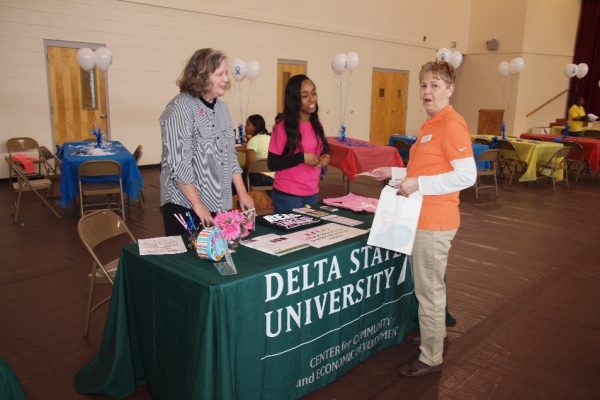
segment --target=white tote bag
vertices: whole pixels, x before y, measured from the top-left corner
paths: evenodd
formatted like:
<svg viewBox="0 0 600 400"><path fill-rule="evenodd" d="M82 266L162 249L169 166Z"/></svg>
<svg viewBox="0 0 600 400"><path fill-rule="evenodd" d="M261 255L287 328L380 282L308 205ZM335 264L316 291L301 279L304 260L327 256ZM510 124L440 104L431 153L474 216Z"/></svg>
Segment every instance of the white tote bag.
<svg viewBox="0 0 600 400"><path fill-rule="evenodd" d="M413 193L408 197L397 195L397 189L387 185L382 190L367 243L370 245L383 248L404 254L411 255L422 203L422 197L417 191Z"/></svg>

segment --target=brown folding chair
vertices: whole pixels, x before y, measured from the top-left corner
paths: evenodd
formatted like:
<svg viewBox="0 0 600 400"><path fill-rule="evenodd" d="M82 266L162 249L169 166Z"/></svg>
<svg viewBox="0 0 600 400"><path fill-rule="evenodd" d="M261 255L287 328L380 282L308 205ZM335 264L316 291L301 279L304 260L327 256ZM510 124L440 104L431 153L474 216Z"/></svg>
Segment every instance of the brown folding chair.
<svg viewBox="0 0 600 400"><path fill-rule="evenodd" d="M393 143L396 148L397 148L405 166L407 166L407 165L409 161L410 145L406 142L402 140L395 140Z"/></svg>
<svg viewBox="0 0 600 400"><path fill-rule="evenodd" d="M536 180L551 179L553 187L553 191L555 191L555 173L562 170L564 178L567 188L569 188L568 163L567 165L568 154L572 148L568 146L564 146L556 151L548 161L542 162L538 162L536 166Z"/></svg>
<svg viewBox="0 0 600 400"><path fill-rule="evenodd" d="M35 139L27 137L15 137L7 140L6 145L9 158L13 161L13 156L17 153L23 153L32 156L37 156L37 152L39 145ZM23 172L27 176L33 177L41 175L41 163L38 156L36 160L33 161L36 166L36 173L30 174ZM16 172L11 168L9 168L9 183L16 177Z"/></svg>
<svg viewBox="0 0 600 400"><path fill-rule="evenodd" d="M59 219L61 217L52 205L46 199L48 192L52 186L52 184L50 180L46 178L37 178L28 176L24 173L19 165L18 165L7 156L5 156L5 160L11 170L15 172L16 181L11 184L15 192L14 208L15 207L14 223L17 223L20 211L22 194L26 192L33 192ZM46 193L46 197L39 192L44 190Z"/></svg>
<svg viewBox="0 0 600 400"><path fill-rule="evenodd" d="M79 175L78 180L81 217L87 213L98 209L119 210L125 221L124 198L122 183L121 167L119 163L113 160L91 160L81 164L79 168ZM96 202L88 202L87 199L94 197L104 196L106 201ZM118 196L118 202L113 201L114 195ZM104 178L102 182L93 182L101 178Z"/></svg>
<svg viewBox="0 0 600 400"><path fill-rule="evenodd" d="M84 329L84 337L88 335L91 316L98 308L110 300L111 295L96 304L93 304L96 281L113 285L119 262L119 253L124 240L128 243L135 243L136 239L124 222L117 214L109 210L98 210L83 216L79 221L77 227L79 236L85 247L92 257L93 261L89 278L89 294L86 319Z"/></svg>
<svg viewBox="0 0 600 400"><path fill-rule="evenodd" d="M42 162L42 175L51 181L52 186L49 192L50 197L54 197L57 185L57 182L59 182L61 177L61 163L60 159L47 148L44 145L38 148L40 159Z"/></svg>
<svg viewBox="0 0 600 400"><path fill-rule="evenodd" d="M483 138L475 138L474 141L474 143L484 144L485 145L490 146L492 142L490 140Z"/></svg>
<svg viewBox="0 0 600 400"><path fill-rule="evenodd" d="M513 176L520 177L527 167L527 163L521 160L516 150L511 142L507 140L499 140L498 144L501 154L499 161L500 175L504 176L505 171L509 176L509 184L512 184Z"/></svg>
<svg viewBox="0 0 600 400"><path fill-rule="evenodd" d="M496 149L489 149L484 151L477 157L476 161L479 163L477 169L477 177L475 185L476 197L478 199L479 190L486 188L495 188L496 198L498 197L497 172L497 166L500 155L500 151ZM482 177L489 177L489 176L493 177L493 184L482 184ZM485 165L481 163L485 161Z"/></svg>
<svg viewBox="0 0 600 400"><path fill-rule="evenodd" d="M563 145L566 147L570 147L570 150L567 159L568 168L569 172L575 174L575 182L577 183L581 174L583 173L586 174L590 171L585 156L583 148L580 143L567 141L562 141Z"/></svg>
<svg viewBox="0 0 600 400"><path fill-rule="evenodd" d="M250 165L247 172L246 177L246 185L248 191L254 190L255 191L269 191L273 189L273 185L255 186L251 186L250 181L250 173L258 173L271 172L268 167L267 158L262 158L260 159L255 159Z"/></svg>
<svg viewBox="0 0 600 400"><path fill-rule="evenodd" d="M139 166L139 160L141 159L142 153L142 145L138 145L133 153L133 157L135 161L137 166ZM145 210L145 206L144 204L145 200L142 189L140 191L139 195L139 199L140 207L144 210ZM129 197L128 199L128 205L129 203Z"/></svg>

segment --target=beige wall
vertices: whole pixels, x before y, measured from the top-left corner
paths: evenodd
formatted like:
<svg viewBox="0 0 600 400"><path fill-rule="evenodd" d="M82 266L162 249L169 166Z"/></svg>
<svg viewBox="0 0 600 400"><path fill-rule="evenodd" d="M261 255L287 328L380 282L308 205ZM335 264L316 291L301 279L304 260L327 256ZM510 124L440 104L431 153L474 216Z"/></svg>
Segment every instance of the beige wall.
<svg viewBox="0 0 600 400"><path fill-rule="evenodd" d="M233 0L222 2L191 0L157 0L135 1L95 0L0 0L0 152L4 152L5 139L15 136L32 136L44 145L52 145L43 39L105 44L113 53L113 63L108 73L111 135L131 149L141 142L144 146L143 164L159 163L160 157L160 133L157 120L167 101L178 92L175 81L183 65L194 50L209 46L222 49L232 58L255 59L260 62L262 70L251 95L248 113L261 113L270 125L275 113L276 101L276 59L305 60L308 64L308 75L315 81L319 94L321 115L327 134L335 134L339 123L338 108L334 76L329 63L334 54L354 50L360 55L360 65L353 75L346 119L350 137L369 138L371 74L373 67L411 71L406 132L414 134L425 117L418 100L418 84L416 77L421 64L434 58L437 47L449 47L454 40L458 49L467 55L461 68L455 105L467 118L471 129L475 131L477 108L499 108L494 101L501 86L499 82L489 82L491 76L498 78L495 68L500 59L522 54L526 61L526 70L520 76L514 103L519 108L543 101L567 83L552 82L540 88L538 74L526 75L527 67L546 64L548 60L557 67L567 62L569 51L535 54L536 61L529 61L523 51L541 47L539 41L545 34L520 34L528 17L534 19L532 5L543 5L543 1L529 1L526 16L511 29L488 15L488 23L478 21L488 14L485 4L497 2L499 11L508 3L518 11L523 11L522 1L434 0L427 2L380 0L368 2L333 0L319 3L320 9L288 0ZM482 45L489 37L513 34L514 54L487 53ZM239 122L240 95L232 90L223 99L229 104L235 125ZM571 23L536 23L536 28L558 33L566 25L576 26L576 10L569 15ZM544 92L532 99L520 93L526 90L531 97L535 87ZM6 166L0 163L0 177L7 177ZM574 3L579 4L577 0L556 0L558 4ZM249 82L243 81L245 93ZM545 19L554 16L543 13Z"/></svg>
<svg viewBox="0 0 600 400"><path fill-rule="evenodd" d="M534 126L546 126L564 113L566 101L566 93L529 117L525 115L568 88L568 81L562 73L564 66L572 60L580 4L579 0L511 0L501 1L473 0L471 10L472 17L469 33L468 56L460 76L460 89L455 96L454 103L474 131L477 127L478 109L499 108L506 109L505 116L509 135L517 136ZM520 74L503 77L496 71L500 61L509 61L515 57L523 57L526 65ZM485 42L493 37L500 41L500 48L496 51L486 51Z"/></svg>

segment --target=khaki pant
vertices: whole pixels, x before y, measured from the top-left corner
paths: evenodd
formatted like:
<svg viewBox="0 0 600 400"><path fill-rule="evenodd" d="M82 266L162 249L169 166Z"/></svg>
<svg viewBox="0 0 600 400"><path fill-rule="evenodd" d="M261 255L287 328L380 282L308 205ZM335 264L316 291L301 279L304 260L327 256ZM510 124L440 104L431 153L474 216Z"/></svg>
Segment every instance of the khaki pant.
<svg viewBox="0 0 600 400"><path fill-rule="evenodd" d="M446 335L445 314L446 302L446 289L445 278L448 255L451 246L451 242L458 230L445 231L417 230L411 259L416 297L419 303L418 311L421 343L419 360L428 365L434 366L442 363L443 347L443 342Z"/></svg>

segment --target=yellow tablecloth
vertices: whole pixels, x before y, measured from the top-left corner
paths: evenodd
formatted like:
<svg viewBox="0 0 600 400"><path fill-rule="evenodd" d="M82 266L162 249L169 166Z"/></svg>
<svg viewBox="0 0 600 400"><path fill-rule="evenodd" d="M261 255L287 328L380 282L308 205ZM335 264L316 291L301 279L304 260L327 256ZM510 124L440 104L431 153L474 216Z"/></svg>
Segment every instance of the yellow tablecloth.
<svg viewBox="0 0 600 400"><path fill-rule="evenodd" d="M528 164L526 170L519 179L520 182L535 181L536 179L536 166L538 162L546 162L554 155L557 150L563 147L563 143L557 143L520 139L512 137L506 138L512 143L520 159ZM474 135L471 139L480 138L484 138L491 141L494 135ZM563 179L563 171L555 171L555 177L558 181Z"/></svg>

